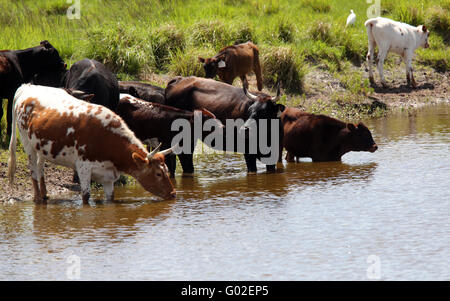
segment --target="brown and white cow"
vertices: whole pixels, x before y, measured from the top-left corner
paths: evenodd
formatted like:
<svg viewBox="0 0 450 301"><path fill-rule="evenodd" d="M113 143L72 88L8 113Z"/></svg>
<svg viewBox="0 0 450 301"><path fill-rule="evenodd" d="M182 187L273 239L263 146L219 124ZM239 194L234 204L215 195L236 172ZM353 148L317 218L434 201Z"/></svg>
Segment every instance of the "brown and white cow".
<svg viewBox="0 0 450 301"><path fill-rule="evenodd" d="M259 51L257 46L251 42L246 43L234 45L223 48L218 54L211 58L206 58L199 57L199 61L202 63L205 70L206 78L214 78L217 74L222 81L231 85L236 77L239 77L248 90L248 82L245 76L253 71L256 75L258 91L261 91L263 87L261 69L259 59Z"/></svg>
<svg viewBox="0 0 450 301"><path fill-rule="evenodd" d="M87 203L90 196L90 183L91 179L103 184L106 200L114 200L114 182L122 172L132 175L147 191L165 199L175 197L175 190L170 180L164 158L172 149L160 152L154 151L149 153L141 142L135 136L120 117L110 110L102 106L88 103L77 99L67 93L63 89L25 84L18 89L14 98L13 124L18 126L22 143L28 156L34 191L34 201L38 203L47 199L43 168L45 160L74 169L79 175L83 202ZM15 169L16 133L14 129L10 144L9 173L10 183L13 184Z"/></svg>
<svg viewBox="0 0 450 301"><path fill-rule="evenodd" d="M378 148L373 139L370 130L362 123L356 124L343 122L327 116L308 113L296 108L286 108L281 116L284 131L283 144L288 153L286 159L289 162L293 162L295 157L308 157L312 158L313 162L330 161L340 161L342 156L348 152L353 151L366 151L375 152Z"/></svg>

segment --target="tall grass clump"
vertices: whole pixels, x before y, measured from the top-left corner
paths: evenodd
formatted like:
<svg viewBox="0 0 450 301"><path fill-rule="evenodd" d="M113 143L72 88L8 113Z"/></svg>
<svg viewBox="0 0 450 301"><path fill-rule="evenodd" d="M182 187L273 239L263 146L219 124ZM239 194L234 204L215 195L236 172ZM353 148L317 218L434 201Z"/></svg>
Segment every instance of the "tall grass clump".
<svg viewBox="0 0 450 301"><path fill-rule="evenodd" d="M251 11L255 11L264 15L271 15L279 13L280 9L280 7L279 0L254 0L251 2L254 9Z"/></svg>
<svg viewBox="0 0 450 301"><path fill-rule="evenodd" d="M331 10L331 6L329 3L329 1L323 0L302 0L301 2L303 7L308 7L312 8L313 11L321 13L327 13Z"/></svg>
<svg viewBox="0 0 450 301"><path fill-rule="evenodd" d="M183 51L186 45L186 41L185 39L184 32L175 26L173 25L165 25L155 29L152 33L151 38L151 44L153 55L155 67L158 70L163 71L167 71L167 67L170 61L171 54L177 51Z"/></svg>
<svg viewBox="0 0 450 301"><path fill-rule="evenodd" d="M192 44L197 47L199 46L210 45L217 50L222 48L232 42L232 29L227 25L223 22L219 20L214 20L212 21L201 21L194 24L190 30L191 34Z"/></svg>
<svg viewBox="0 0 450 301"><path fill-rule="evenodd" d="M232 32L232 36L231 38L233 43L236 44L244 43L248 41L252 41L254 43L258 43L258 39L255 32L254 28L250 23L246 22L237 22L233 27Z"/></svg>
<svg viewBox="0 0 450 301"><path fill-rule="evenodd" d="M274 87L279 82L286 91L290 93L303 93L304 89L304 78L306 73L306 69L304 65L303 58L300 54L295 52L292 48L285 46L281 46L277 47L271 47L263 49L261 60L263 72L263 80L265 85Z"/></svg>
<svg viewBox="0 0 450 301"><path fill-rule="evenodd" d="M328 43L334 43L335 39L335 38L331 30L331 23L319 21L314 23L310 26L308 33L309 38L310 38L314 40L319 40Z"/></svg>
<svg viewBox="0 0 450 301"><path fill-rule="evenodd" d="M394 19L397 21L409 24L409 25L416 26L423 24L424 24L425 19L424 17L423 10L416 7L407 4L403 4L396 7L394 13Z"/></svg>
<svg viewBox="0 0 450 301"><path fill-rule="evenodd" d="M215 53L214 49L210 48L190 48L184 51L179 50L174 53L171 58L171 62L169 66L169 71L171 75L178 76L191 76L204 77L205 75L203 65L199 62L198 57L212 57Z"/></svg>
<svg viewBox="0 0 450 301"><path fill-rule="evenodd" d="M95 28L87 31L87 45L81 48L85 49L83 55L86 57L94 59L104 63L111 71L119 73L126 73L134 75L139 73L149 66L153 64L153 58L151 45L146 37L145 33L140 32L136 27L126 26L120 23L113 25L109 25Z"/></svg>
<svg viewBox="0 0 450 301"><path fill-rule="evenodd" d="M430 8L427 12L426 26L430 27L430 30L440 34L444 38L444 42L448 44L450 41L450 9L446 9L439 6L435 6Z"/></svg>
<svg viewBox="0 0 450 301"><path fill-rule="evenodd" d="M296 29L295 25L287 19L283 18L277 22L275 33L276 31L277 35L277 39L282 42L285 43L291 43L293 42L295 37Z"/></svg>

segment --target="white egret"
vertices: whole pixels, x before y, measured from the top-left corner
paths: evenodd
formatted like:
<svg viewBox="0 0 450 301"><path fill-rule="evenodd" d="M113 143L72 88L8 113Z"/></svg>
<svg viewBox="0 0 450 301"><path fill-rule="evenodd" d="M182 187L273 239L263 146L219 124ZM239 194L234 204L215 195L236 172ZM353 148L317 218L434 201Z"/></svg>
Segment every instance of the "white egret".
<svg viewBox="0 0 450 301"><path fill-rule="evenodd" d="M354 10L350 10L351 12L351 13L348 17L346 23L346 27L350 25L354 25L354 24L356 20L356 14L352 11Z"/></svg>

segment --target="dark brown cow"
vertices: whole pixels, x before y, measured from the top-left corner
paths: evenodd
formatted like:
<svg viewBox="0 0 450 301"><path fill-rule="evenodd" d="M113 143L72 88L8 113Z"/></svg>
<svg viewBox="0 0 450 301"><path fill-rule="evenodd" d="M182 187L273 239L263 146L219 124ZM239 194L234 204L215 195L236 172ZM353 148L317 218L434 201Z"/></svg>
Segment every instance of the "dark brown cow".
<svg viewBox="0 0 450 301"><path fill-rule="evenodd" d="M283 145L286 149L288 153L286 160L293 162L295 157L308 157L312 158L313 162L328 161L340 161L342 156L348 152L353 151L366 151L375 152L378 148L373 139L371 133L367 127L362 123L356 125L352 123L345 123L336 119L323 115L316 115L302 111L295 108L286 108L280 117L283 124L284 132Z"/></svg>
<svg viewBox="0 0 450 301"><path fill-rule="evenodd" d="M231 85L236 77L240 77L243 83L248 89L248 82L245 76L253 71L256 75L258 91L261 91L263 86L262 81L261 69L259 59L259 51L257 46L251 42L224 47L217 55L211 58L203 58L199 57L199 61L203 64L207 78L214 78L217 74L222 81Z"/></svg>
<svg viewBox="0 0 450 301"><path fill-rule="evenodd" d="M212 113L204 109L200 110L190 111L180 109L160 104L143 101L127 94L121 94L119 103L117 107L117 112L127 124L129 127L141 141L148 141L153 138L157 138L164 148L171 148L172 139L178 133L171 131L172 123L176 120L181 119L185 119L190 122L192 131L194 130L194 116L197 114L202 115L202 122L216 117ZM193 173L194 169L192 161L185 159L185 154L178 155L184 173ZM176 167L176 160L175 156L167 156L166 161L171 176L174 176ZM191 134L191 155L195 148L196 143L193 132ZM221 122L217 119L217 127L223 127ZM202 132L204 138L208 133Z"/></svg>
<svg viewBox="0 0 450 301"><path fill-rule="evenodd" d="M235 120L242 119L245 123L242 129L247 129L249 121L254 120L258 123L262 119L270 120L275 119L279 121L279 117L284 109L284 105L275 103L280 97L279 89L276 98L258 91L255 96L244 89L220 82L209 79L194 77L178 77L171 80L168 84L166 90L166 104L172 106L187 110L206 109L210 111L225 125L227 119ZM260 159L266 157L259 152L257 154L253 154L246 149L244 155L249 172L257 172L256 159ZM272 141L272 137L277 134L267 131L267 141ZM266 165L267 170L274 171L276 162L274 164ZM282 129L280 125L279 139L281 139L282 133ZM227 149L227 151L237 151L236 147L235 149ZM281 147L281 140L277 142Z"/></svg>
<svg viewBox="0 0 450 301"><path fill-rule="evenodd" d="M13 51L7 50L0 51L0 121L3 116L3 107L1 104L3 99L8 99L7 112L7 135L11 136L12 108L12 104L14 95L18 87L23 83L30 82L35 74L48 70L60 72L66 69L66 65L59 55L58 51L47 41L42 41L39 46L34 47L22 50L17 50ZM1 131L0 136L1 139Z"/></svg>
<svg viewBox="0 0 450 301"><path fill-rule="evenodd" d="M135 81L119 81L119 92L122 93L129 94L137 98L150 102L159 103L163 104L165 100L165 89L163 88L146 83Z"/></svg>

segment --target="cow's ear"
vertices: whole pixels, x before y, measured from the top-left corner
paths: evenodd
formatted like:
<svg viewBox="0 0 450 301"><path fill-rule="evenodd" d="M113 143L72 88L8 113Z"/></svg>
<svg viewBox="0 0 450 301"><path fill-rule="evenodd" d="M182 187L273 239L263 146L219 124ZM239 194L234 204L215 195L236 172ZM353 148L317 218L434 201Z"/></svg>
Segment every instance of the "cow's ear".
<svg viewBox="0 0 450 301"><path fill-rule="evenodd" d="M137 164L138 167L142 167L148 164L148 162L149 162L147 158L143 157L139 154L137 152L133 152L132 157L133 161Z"/></svg>
<svg viewBox="0 0 450 301"><path fill-rule="evenodd" d="M43 48L44 47L45 50L49 51L53 51L54 49L52 45L46 40L45 41L41 41L40 44Z"/></svg>
<svg viewBox="0 0 450 301"><path fill-rule="evenodd" d="M282 104L277 104L277 105L279 112L283 112L285 110L285 106Z"/></svg>
<svg viewBox="0 0 450 301"><path fill-rule="evenodd" d="M422 30L423 32L427 32L427 27L424 25L422 25Z"/></svg>
<svg viewBox="0 0 450 301"><path fill-rule="evenodd" d="M355 131L356 130L356 126L352 123L348 123L347 126L347 128L351 131Z"/></svg>
<svg viewBox="0 0 450 301"><path fill-rule="evenodd" d="M199 62L204 63L205 61L205 59L201 57L198 57Z"/></svg>

